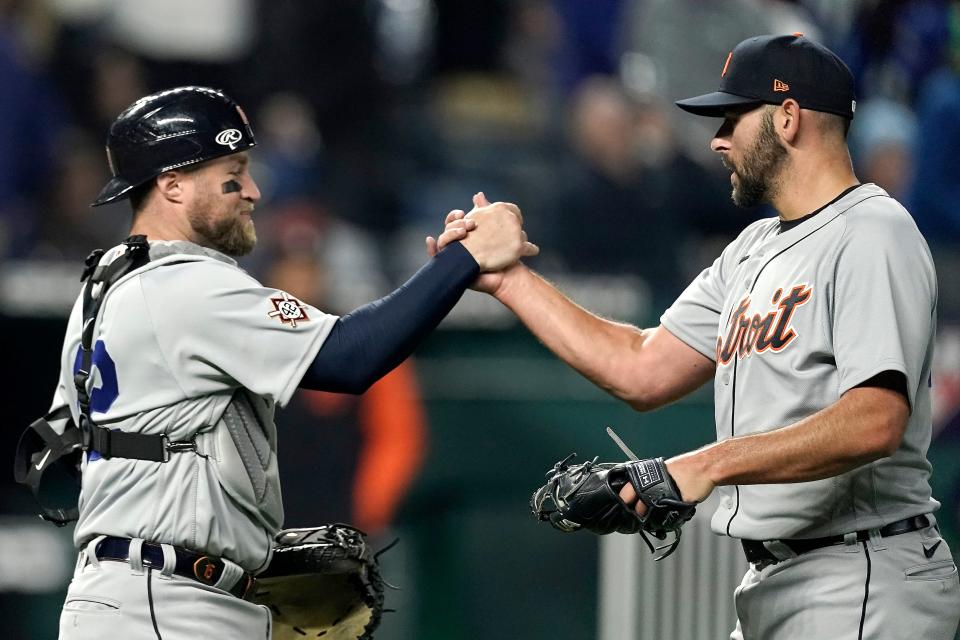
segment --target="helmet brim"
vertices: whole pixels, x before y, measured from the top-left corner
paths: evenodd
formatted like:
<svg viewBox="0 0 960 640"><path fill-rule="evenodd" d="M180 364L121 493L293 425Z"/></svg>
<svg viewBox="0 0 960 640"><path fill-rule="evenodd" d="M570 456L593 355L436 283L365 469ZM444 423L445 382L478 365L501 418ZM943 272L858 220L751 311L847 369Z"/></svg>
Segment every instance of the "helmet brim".
<svg viewBox="0 0 960 640"><path fill-rule="evenodd" d="M136 185L132 184L128 181L117 177L112 177L102 189L94 201L90 206L95 207L118 201L128 197Z"/></svg>

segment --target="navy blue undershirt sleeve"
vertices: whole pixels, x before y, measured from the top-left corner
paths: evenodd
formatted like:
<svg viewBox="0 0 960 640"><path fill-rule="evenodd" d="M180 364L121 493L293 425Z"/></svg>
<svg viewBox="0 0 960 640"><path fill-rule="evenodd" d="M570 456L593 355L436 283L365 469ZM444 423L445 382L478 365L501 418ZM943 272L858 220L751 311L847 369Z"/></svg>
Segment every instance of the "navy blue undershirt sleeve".
<svg viewBox="0 0 960 640"><path fill-rule="evenodd" d="M300 388L355 394L360 394L407 358L421 341L432 331L457 303L466 289L478 277L480 270L478 263L461 243L455 242L443 249L405 283L387 296L367 304L338 319L329 335L299 384Z"/></svg>
<svg viewBox="0 0 960 640"><path fill-rule="evenodd" d="M895 391L900 393L907 399L909 405L909 395L907 389L907 383L906 376L901 372L894 370L886 370L854 386L857 387L877 387Z"/></svg>

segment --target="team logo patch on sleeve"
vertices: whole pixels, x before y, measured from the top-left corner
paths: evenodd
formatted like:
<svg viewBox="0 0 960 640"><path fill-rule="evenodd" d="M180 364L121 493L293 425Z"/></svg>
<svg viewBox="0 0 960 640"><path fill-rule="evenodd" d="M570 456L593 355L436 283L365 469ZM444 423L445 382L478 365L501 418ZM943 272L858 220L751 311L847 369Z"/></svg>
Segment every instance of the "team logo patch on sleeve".
<svg viewBox="0 0 960 640"><path fill-rule="evenodd" d="M296 328L299 322L304 322L309 320L305 305L298 300L290 296L286 292L280 291L281 297L271 297L270 301L275 309L267 313L270 318L278 318L282 323L291 325L291 327Z"/></svg>

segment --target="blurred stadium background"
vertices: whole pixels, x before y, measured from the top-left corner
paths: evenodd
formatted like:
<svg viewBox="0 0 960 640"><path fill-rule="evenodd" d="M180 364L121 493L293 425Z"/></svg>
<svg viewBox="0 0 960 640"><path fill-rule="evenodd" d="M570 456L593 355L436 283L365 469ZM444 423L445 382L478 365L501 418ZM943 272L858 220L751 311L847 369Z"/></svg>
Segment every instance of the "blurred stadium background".
<svg viewBox="0 0 960 640"><path fill-rule="evenodd" d="M849 140L860 180L876 182L907 204L934 250L941 283L933 483L946 536L960 550L960 250L960 19L960 4L941 0L0 0L0 327L7 362L3 450L11 458L21 428L46 410L53 389L66 314L77 292L81 261L92 248L112 246L125 236L130 215L125 203L95 211L87 206L108 175L102 143L110 120L139 95L184 83L220 87L245 106L258 137L254 173L265 196L255 215L261 244L243 265L267 284L282 287L333 312L345 312L392 289L424 261L423 236L437 232L447 210L468 207L473 192L518 203L542 255L531 262L589 308L646 326L744 225L770 210L738 211L729 204L727 174L707 149L714 122L683 115L671 101L714 88L727 51L747 35L801 31L833 48L848 62L858 79L859 105ZM706 391L655 414L636 415L563 367L494 302L470 293L410 362L360 399L303 393L278 417L289 526L346 519L370 530L378 547L401 540L383 559L392 590L379 640L553 639L636 636L611 631L609 585L618 561L591 536L561 536L539 526L528 513L527 498L548 466L571 451L618 457L602 428L613 424L638 453L671 454L713 440L712 396ZM35 519L29 494L0 473L0 637L44 640L55 638L60 607L75 557L68 529L58 530ZM676 619L641 619L657 637L680 637ZM684 571L705 573L715 560L706 550Z"/></svg>

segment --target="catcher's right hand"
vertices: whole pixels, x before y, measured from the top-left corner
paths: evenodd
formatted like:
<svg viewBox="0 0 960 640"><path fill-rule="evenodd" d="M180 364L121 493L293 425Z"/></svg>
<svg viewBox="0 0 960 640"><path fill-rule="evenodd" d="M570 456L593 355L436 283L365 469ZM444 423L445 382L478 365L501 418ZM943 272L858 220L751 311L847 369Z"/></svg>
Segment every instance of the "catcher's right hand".
<svg viewBox="0 0 960 640"><path fill-rule="evenodd" d="M560 531L571 532L583 528L602 535L615 532L640 534L652 552L669 549L655 559L659 560L673 552L679 542L681 528L695 513L695 503L684 502L661 457L621 463L597 463L596 459L580 464L570 465L575 453L555 465L547 474L547 483L535 491L531 499L531 509L540 521L547 521ZM648 509L642 516L620 498L620 489L629 482ZM674 533L674 542L655 548L644 533L649 533L661 540L666 539L668 533Z"/></svg>

